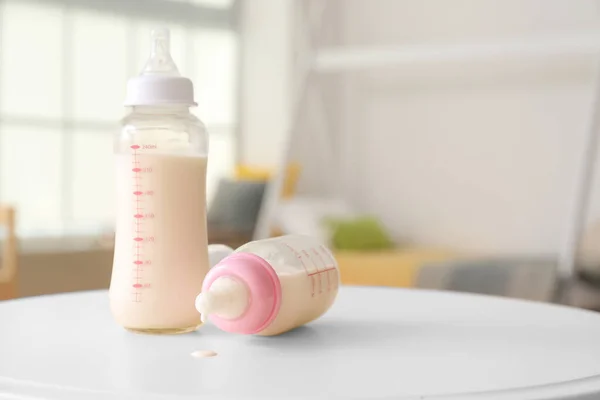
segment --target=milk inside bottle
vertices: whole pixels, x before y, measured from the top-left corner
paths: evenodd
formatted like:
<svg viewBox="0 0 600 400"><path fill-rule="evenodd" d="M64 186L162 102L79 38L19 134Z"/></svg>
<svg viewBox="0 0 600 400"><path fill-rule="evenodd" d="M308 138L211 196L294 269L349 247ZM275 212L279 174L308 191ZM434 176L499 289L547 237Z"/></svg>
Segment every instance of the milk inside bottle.
<svg viewBox="0 0 600 400"><path fill-rule="evenodd" d="M111 311L116 321L128 330L150 333L183 333L195 330L202 323L193 303L201 288L202 282L209 268L206 221L206 174L208 150L208 138L203 123L190 112L189 108L195 105L192 81L180 75L169 51L169 30L158 29L151 32L151 54L140 75L129 80L127 87L126 106L131 107L131 112L123 119L121 132L115 137L116 193L116 234L114 260L109 293Z"/></svg>

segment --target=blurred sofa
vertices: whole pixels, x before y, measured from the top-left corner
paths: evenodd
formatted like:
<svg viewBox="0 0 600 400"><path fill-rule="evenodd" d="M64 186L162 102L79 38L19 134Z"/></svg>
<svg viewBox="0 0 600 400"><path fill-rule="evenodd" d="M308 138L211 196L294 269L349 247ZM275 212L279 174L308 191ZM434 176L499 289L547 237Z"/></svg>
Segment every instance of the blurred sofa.
<svg viewBox="0 0 600 400"><path fill-rule="evenodd" d="M318 238L321 242L329 244L339 265L342 283L352 285L386 286L391 287L411 287L415 285L419 269L424 265L435 262L450 261L457 257L456 253L447 249L421 248L398 246L391 248L376 250L343 250L337 249L330 243L331 239L322 222L326 217L349 218L357 214L345 201L338 199L327 199L296 196L282 201L275 216L273 235L281 235L290 233L303 234Z"/></svg>

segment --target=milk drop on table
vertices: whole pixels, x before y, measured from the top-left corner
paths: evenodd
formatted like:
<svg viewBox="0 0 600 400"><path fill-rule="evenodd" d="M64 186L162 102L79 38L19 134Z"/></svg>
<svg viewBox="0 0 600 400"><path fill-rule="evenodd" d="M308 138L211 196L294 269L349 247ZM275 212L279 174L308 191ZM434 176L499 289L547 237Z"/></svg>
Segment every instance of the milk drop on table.
<svg viewBox="0 0 600 400"><path fill-rule="evenodd" d="M203 124L188 109L195 105L192 81L180 75L169 51L169 31L158 29L151 33L151 54L140 75L129 80L127 87L126 106L131 107L131 113L122 120L122 130L116 137L114 146L116 169L116 238L113 268L109 293L112 314L119 324L132 331L155 333L182 333L194 330L202 323L193 304L208 270L206 214L206 192L205 188L208 148L208 138Z"/></svg>
<svg viewBox="0 0 600 400"><path fill-rule="evenodd" d="M196 307L203 320L209 317L213 323L222 330L235 333L269 336L280 334L317 319L331 307L338 293L340 279L337 263L329 250L313 238L297 235L290 235L251 242L239 248L231 255L220 261L207 275L203 283L202 292L196 299Z"/></svg>

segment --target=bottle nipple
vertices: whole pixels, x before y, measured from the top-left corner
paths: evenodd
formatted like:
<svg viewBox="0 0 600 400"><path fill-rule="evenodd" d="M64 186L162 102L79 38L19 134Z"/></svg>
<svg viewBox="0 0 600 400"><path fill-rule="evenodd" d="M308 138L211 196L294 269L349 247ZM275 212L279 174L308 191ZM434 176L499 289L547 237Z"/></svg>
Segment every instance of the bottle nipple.
<svg viewBox="0 0 600 400"><path fill-rule="evenodd" d="M212 314L215 307L214 306L215 301L213 297L210 292L202 293L198 295L196 299L195 304L197 310L200 314L202 324L206 322L208 315Z"/></svg>
<svg viewBox="0 0 600 400"><path fill-rule="evenodd" d="M128 80L125 106L146 106L185 105L189 107L198 105L194 100L194 90L192 81L188 78L181 76L170 52L170 30L163 28L151 30L150 54L140 74Z"/></svg>
<svg viewBox="0 0 600 400"><path fill-rule="evenodd" d="M175 76L180 76L179 71L170 53L170 31L164 27L152 30L151 35L151 50L150 55L141 73L142 75L155 74L159 74Z"/></svg>
<svg viewBox="0 0 600 400"><path fill-rule="evenodd" d="M224 319L234 319L243 315L249 304L249 294L245 284L236 279L227 277L220 277L213 282L208 291L199 294L196 299L195 304L197 310L201 315L201 321L204 323L209 315L215 314Z"/></svg>

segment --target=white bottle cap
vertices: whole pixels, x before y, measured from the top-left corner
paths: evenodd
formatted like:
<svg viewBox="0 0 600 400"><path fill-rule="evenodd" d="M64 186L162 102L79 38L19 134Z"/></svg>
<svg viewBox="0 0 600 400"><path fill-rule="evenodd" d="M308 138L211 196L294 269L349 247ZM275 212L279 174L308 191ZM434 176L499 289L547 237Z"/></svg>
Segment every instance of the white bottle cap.
<svg viewBox="0 0 600 400"><path fill-rule="evenodd" d="M151 52L149 58L140 75L129 80L127 85L126 106L141 106L182 105L195 106L193 84L191 80L181 76L170 54L170 33L168 29L154 29L151 33Z"/></svg>

